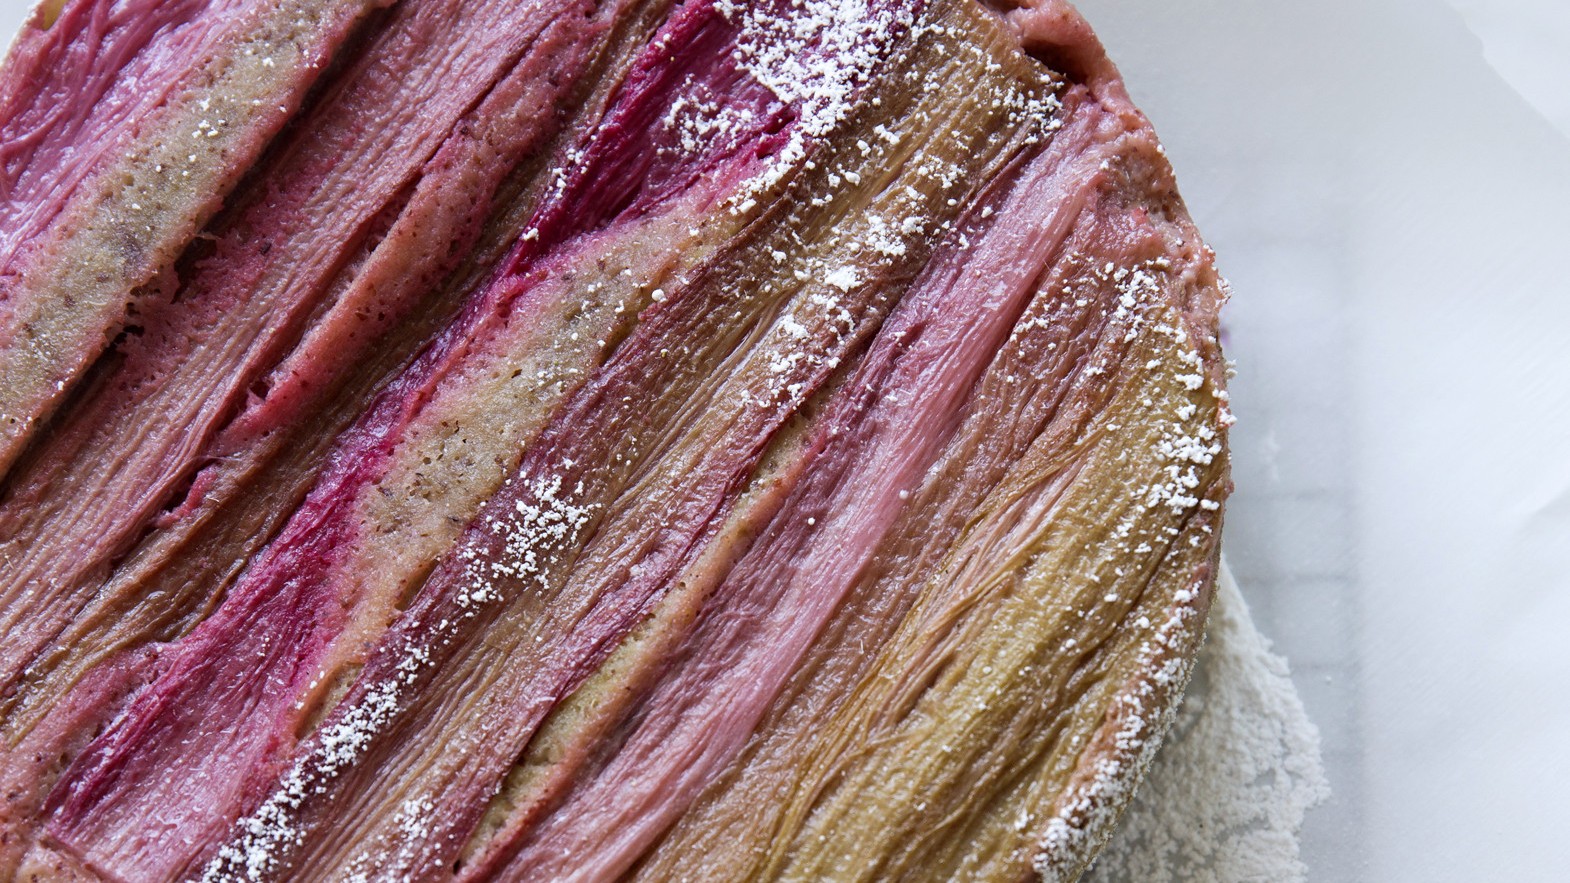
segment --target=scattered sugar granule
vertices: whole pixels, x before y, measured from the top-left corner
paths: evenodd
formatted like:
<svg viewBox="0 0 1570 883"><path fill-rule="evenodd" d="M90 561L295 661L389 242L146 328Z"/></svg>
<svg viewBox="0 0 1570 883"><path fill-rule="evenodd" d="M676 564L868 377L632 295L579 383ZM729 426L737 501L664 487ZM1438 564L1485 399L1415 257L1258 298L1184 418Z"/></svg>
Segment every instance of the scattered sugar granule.
<svg viewBox="0 0 1570 883"><path fill-rule="evenodd" d="M1187 883L1191 881L1269 880L1290 883L1307 879L1296 836L1307 811L1330 795L1320 753L1318 732L1308 718L1284 659L1273 653L1250 619L1247 607L1229 572L1224 567L1210 617L1209 635L1174 727L1105 850L1084 879L1085 883Z"/></svg>

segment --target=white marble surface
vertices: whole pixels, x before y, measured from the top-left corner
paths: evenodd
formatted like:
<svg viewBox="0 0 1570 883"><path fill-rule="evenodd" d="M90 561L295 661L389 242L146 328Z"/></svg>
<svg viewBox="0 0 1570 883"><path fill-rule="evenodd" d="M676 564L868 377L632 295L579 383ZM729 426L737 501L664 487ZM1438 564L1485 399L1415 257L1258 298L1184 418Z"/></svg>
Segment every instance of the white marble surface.
<svg viewBox="0 0 1570 883"><path fill-rule="evenodd" d="M1570 5L1559 0L1447 0L1461 14L1470 30L1481 40L1484 57L1507 82L1563 133L1570 135L1570 25Z"/></svg>
<svg viewBox="0 0 1570 883"><path fill-rule="evenodd" d="M1230 355L1237 361L1236 491L1225 547L1261 628L1293 663L1295 679L1322 734L1334 797L1310 816L1303 843L1311 881L1559 881L1570 868L1570 765L1563 756L1570 736L1570 269L1570 5L1539 0L1080 0L1165 140L1192 208L1237 291L1227 316ZM27 10L24 0L0 0L0 32L15 32Z"/></svg>

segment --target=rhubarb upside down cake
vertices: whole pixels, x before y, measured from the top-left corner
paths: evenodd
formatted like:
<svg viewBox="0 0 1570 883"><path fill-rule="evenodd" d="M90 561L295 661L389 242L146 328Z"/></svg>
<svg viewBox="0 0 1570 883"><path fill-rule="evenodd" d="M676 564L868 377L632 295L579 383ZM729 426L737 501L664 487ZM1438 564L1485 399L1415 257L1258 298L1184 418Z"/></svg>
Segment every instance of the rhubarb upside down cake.
<svg viewBox="0 0 1570 883"><path fill-rule="evenodd" d="M406 880L1074 880L1093 859L1162 738L1202 635L1217 563L1229 420L1216 324L1225 289L1179 198L1161 147L1082 18L1057 0L50 0L32 14L0 75L0 879L113 881Z"/></svg>

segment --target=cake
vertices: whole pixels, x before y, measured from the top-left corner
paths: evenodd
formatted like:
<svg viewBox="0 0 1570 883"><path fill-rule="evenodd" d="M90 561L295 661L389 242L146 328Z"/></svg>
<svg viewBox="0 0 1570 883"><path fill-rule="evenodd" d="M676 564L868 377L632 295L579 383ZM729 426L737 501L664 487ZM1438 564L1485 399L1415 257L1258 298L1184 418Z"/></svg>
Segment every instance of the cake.
<svg viewBox="0 0 1570 883"><path fill-rule="evenodd" d="M1179 198L1163 150L1085 22L1066 3L959 0L401 0L67 0L38 8L0 72L0 615L0 877L27 880L1074 880L1093 857L1160 743L1204 630L1228 489L1226 392L1216 324L1225 289Z"/></svg>

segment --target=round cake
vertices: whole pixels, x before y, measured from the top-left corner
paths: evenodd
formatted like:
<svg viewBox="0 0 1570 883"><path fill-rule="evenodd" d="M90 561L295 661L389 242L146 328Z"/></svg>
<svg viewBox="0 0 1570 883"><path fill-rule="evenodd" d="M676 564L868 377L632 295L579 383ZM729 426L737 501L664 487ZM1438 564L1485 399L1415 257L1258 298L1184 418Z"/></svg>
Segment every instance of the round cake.
<svg viewBox="0 0 1570 883"><path fill-rule="evenodd" d="M1217 320L1226 290L1179 197L1162 148L1085 22L1066 3L959 0L63 0L37 9L0 73L0 405L0 880L1075 880L1091 862L1157 749L1186 683L1214 588L1228 475L1226 394Z"/></svg>

